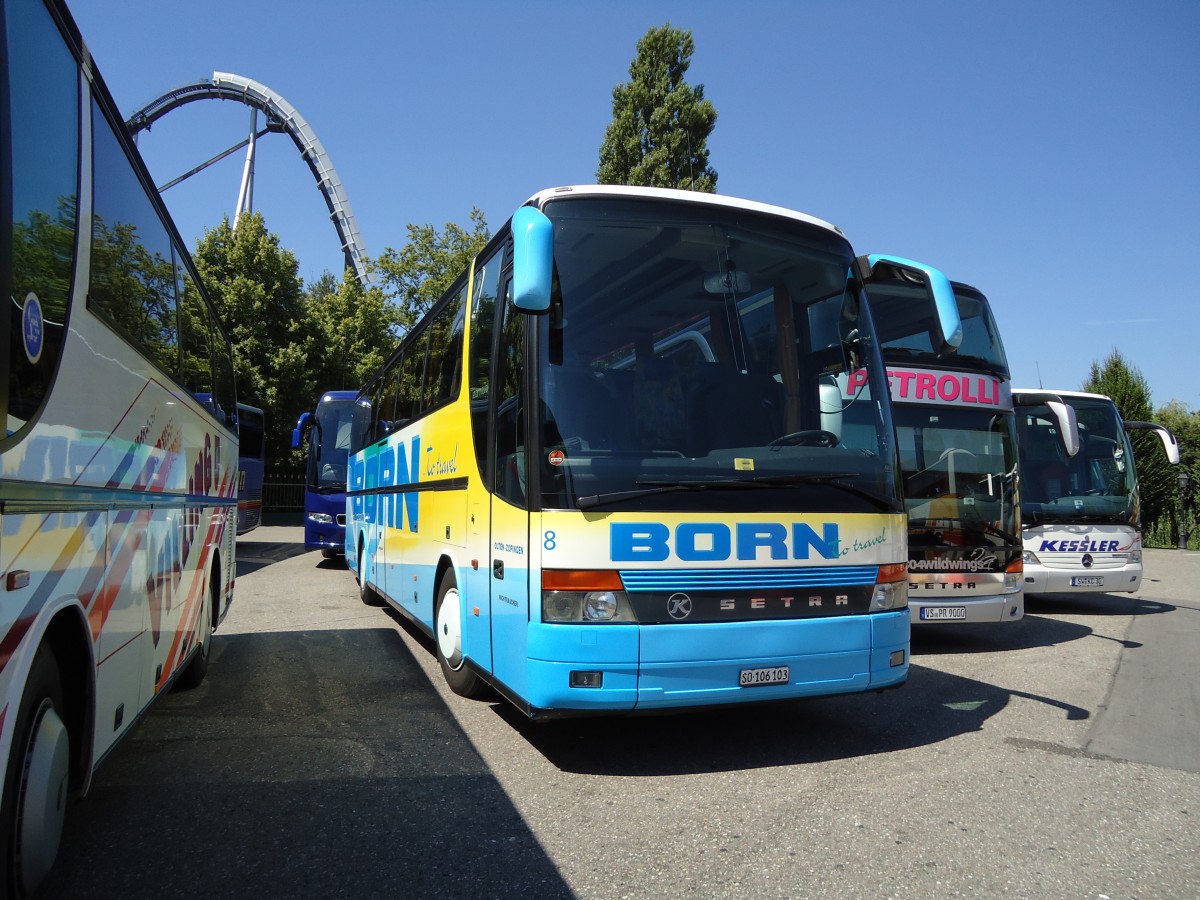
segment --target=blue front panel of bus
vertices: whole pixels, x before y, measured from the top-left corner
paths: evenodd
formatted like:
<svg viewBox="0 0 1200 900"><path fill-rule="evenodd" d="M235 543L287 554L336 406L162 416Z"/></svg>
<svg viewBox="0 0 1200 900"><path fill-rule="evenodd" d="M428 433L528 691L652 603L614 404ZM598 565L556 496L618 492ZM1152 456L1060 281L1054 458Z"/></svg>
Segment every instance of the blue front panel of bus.
<svg viewBox="0 0 1200 900"><path fill-rule="evenodd" d="M898 685L906 679L908 670L909 613L904 611L864 616L837 616L819 620L747 622L657 626L530 624L528 698L531 707L546 709L650 709L828 695ZM745 688L739 685L743 669L789 668L789 683ZM572 672L603 672L602 688L572 688L568 681ZM893 665L893 652L903 651L903 665Z"/></svg>
<svg viewBox="0 0 1200 900"><path fill-rule="evenodd" d="M305 549L318 549L329 548L343 553L345 538L346 497L345 493L324 494L308 491L306 495L305 534ZM313 514L329 516L333 522L327 523L314 521Z"/></svg>

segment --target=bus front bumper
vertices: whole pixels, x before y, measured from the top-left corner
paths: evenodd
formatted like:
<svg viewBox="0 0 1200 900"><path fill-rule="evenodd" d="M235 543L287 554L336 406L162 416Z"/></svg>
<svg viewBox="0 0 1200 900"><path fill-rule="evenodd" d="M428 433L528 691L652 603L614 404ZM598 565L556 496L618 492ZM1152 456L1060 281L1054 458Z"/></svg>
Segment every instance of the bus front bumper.
<svg viewBox="0 0 1200 900"><path fill-rule="evenodd" d="M915 595L910 586L909 604L912 625L949 624L996 623L1018 621L1024 617L1024 596L1022 591L1007 594L978 596L958 599L925 599Z"/></svg>
<svg viewBox="0 0 1200 900"><path fill-rule="evenodd" d="M1032 594L1055 593L1135 592L1139 590L1143 572L1142 563L1126 563L1113 567L1085 568L1081 565L1073 568L1058 568L1026 562L1024 571L1025 591Z"/></svg>
<svg viewBox="0 0 1200 900"><path fill-rule="evenodd" d="M635 625L576 625L531 623L526 703L539 710L644 710L716 705L819 696L883 689L902 685L908 676L910 627L907 609L888 613L806 620L639 626ZM773 679L786 667L788 680L743 687L743 682Z"/></svg>

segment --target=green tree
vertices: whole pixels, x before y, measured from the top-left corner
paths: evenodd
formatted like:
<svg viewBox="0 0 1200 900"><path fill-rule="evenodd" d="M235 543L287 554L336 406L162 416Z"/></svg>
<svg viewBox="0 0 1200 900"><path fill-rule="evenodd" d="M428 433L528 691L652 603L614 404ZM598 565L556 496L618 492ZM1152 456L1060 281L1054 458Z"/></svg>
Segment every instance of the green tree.
<svg viewBox="0 0 1200 900"><path fill-rule="evenodd" d="M704 85L690 85L684 81L695 48L690 30L675 29L669 24L650 28L637 44L637 54L629 67L630 81L619 84L613 89L613 119L605 131L596 178L601 183L689 189L715 193L718 173L710 166L707 140L715 125L717 113L712 103L704 98Z"/></svg>
<svg viewBox="0 0 1200 900"><path fill-rule="evenodd" d="M396 324L404 332L422 317L451 285L491 237L484 213L474 207L470 214L471 228L465 229L453 222L448 222L440 233L433 225L407 225L408 243L398 251L388 246L375 262L375 270L382 280L384 293L396 304Z"/></svg>
<svg viewBox="0 0 1200 900"><path fill-rule="evenodd" d="M268 465L290 457L290 427L303 409L310 407L317 387L310 366L310 358L320 359L318 333L310 316L295 255L280 247L278 237L268 232L261 213L240 217L235 235L228 218L200 238L194 256L198 271L223 323L232 335L239 401L263 408L266 420L266 444Z"/></svg>
<svg viewBox="0 0 1200 900"><path fill-rule="evenodd" d="M1178 546L1181 505L1181 491L1178 477L1181 471L1186 471L1190 477L1187 508L1183 510L1183 527L1191 533L1190 548L1200 547L1200 530L1196 527L1200 512L1200 503L1197 499L1200 495L1200 411L1192 410L1184 404L1174 400L1156 412L1154 421L1169 428L1178 440L1180 448L1180 463L1171 474L1174 483L1168 513L1170 526L1169 546Z"/></svg>
<svg viewBox="0 0 1200 900"><path fill-rule="evenodd" d="M1083 390L1108 396L1114 401L1123 419L1135 421L1151 421L1153 410L1148 382L1139 370L1128 363L1115 347L1108 357L1101 362L1093 362ZM1149 431L1136 431L1130 434L1140 486L1142 521L1148 527L1168 511L1175 492L1175 475L1167 461L1159 438Z"/></svg>
<svg viewBox="0 0 1200 900"><path fill-rule="evenodd" d="M320 338L318 351L309 366L319 391L358 389L379 369L397 342L399 309L387 301L383 289L376 284L364 289L353 270L347 269L340 284L328 271L308 289L308 307L313 326Z"/></svg>

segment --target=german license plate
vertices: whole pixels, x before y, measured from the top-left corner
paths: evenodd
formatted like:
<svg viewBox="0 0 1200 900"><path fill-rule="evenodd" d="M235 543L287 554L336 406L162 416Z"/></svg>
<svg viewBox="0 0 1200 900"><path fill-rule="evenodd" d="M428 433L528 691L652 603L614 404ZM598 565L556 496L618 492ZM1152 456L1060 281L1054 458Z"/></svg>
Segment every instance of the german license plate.
<svg viewBox="0 0 1200 900"><path fill-rule="evenodd" d="M1075 576L1071 578L1071 586L1083 586L1096 587L1104 585L1104 576Z"/></svg>
<svg viewBox="0 0 1200 900"><path fill-rule="evenodd" d="M925 607L920 609L920 619L924 621L951 620L961 620L966 618L966 606L954 606L952 607Z"/></svg>
<svg viewBox="0 0 1200 900"><path fill-rule="evenodd" d="M790 679L789 667L784 666L780 667L773 667L741 670L739 678L739 686L748 687L788 683Z"/></svg>

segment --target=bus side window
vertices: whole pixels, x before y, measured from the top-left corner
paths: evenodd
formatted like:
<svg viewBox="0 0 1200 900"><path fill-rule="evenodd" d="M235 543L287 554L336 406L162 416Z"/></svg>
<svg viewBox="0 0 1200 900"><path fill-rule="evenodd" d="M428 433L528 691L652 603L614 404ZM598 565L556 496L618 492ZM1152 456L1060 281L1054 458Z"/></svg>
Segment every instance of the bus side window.
<svg viewBox="0 0 1200 900"><path fill-rule="evenodd" d="M526 458L523 434L523 417L525 402L523 391L525 316L516 310L511 301L511 281L505 287L504 315L499 342L495 391L496 403L496 494L514 505L524 507L526 496Z"/></svg>
<svg viewBox="0 0 1200 900"><path fill-rule="evenodd" d="M374 411L374 432L371 436L371 440L378 440L388 435L394 428L393 419L397 403L400 383L400 375L403 359L395 360L382 376L378 394L374 399L373 407Z"/></svg>
<svg viewBox="0 0 1200 900"><path fill-rule="evenodd" d="M435 409L451 401L457 396L462 378L462 360L466 289L464 285L441 311L430 325L431 334L428 369L423 394L423 412Z"/></svg>
<svg viewBox="0 0 1200 900"><path fill-rule="evenodd" d="M487 260L476 265L472 297L471 321L469 338L468 383L472 428L477 464L485 486L491 488L491 478L488 464L488 417L490 390L490 374L493 346L494 325L497 313L497 296L502 256L502 247Z"/></svg>
<svg viewBox="0 0 1200 900"><path fill-rule="evenodd" d="M0 293L8 309L0 312L8 320L0 332L6 345L0 351L0 363L9 369L0 379L0 418L7 426L0 439L21 430L35 416L53 382L66 338L78 216L76 197L80 142L78 66L43 4L8 3L3 8L9 40L4 48L10 123L8 139L0 149L0 154L8 154L12 177L3 190L11 192L11 220L0 225L11 230L11 280Z"/></svg>
<svg viewBox="0 0 1200 900"><path fill-rule="evenodd" d="M393 430L404 426L422 414L422 388L426 366L426 360L429 337L428 329L414 336L411 344L406 347L402 360L397 366L395 371L398 379L395 389L396 404L393 419Z"/></svg>
<svg viewBox="0 0 1200 900"><path fill-rule="evenodd" d="M95 101L92 106L95 178L91 249L93 274L88 290L88 305L175 379L179 374L176 297L177 275L174 249L167 229L142 186L106 116ZM210 383L206 392L216 393Z"/></svg>

